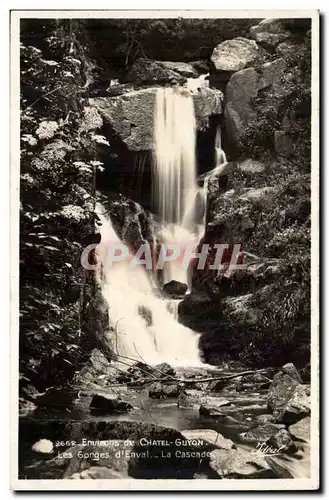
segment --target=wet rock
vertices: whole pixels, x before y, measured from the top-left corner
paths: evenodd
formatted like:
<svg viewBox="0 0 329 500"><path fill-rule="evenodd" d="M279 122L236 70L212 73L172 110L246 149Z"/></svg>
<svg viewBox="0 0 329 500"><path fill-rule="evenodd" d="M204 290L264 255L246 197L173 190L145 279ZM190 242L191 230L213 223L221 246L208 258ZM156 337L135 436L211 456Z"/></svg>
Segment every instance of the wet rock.
<svg viewBox="0 0 329 500"><path fill-rule="evenodd" d="M149 397L155 399L175 398L178 397L181 391L180 387L177 383L171 384L164 384L160 382L154 382L149 388Z"/></svg>
<svg viewBox="0 0 329 500"><path fill-rule="evenodd" d="M178 398L177 405L181 408L186 408L195 409L199 408L200 404L200 392L191 390L187 391L185 391L180 394Z"/></svg>
<svg viewBox="0 0 329 500"><path fill-rule="evenodd" d="M157 61L145 59L139 59L134 62L126 76L127 82L133 83L138 85L163 84L168 83L181 85L185 83L186 77L169 67L165 67L161 61Z"/></svg>
<svg viewBox="0 0 329 500"><path fill-rule="evenodd" d="M150 87L126 93L122 95L113 97L98 97L90 99L90 105L96 108L106 124L108 124L117 136L130 151L147 151L153 149L154 116L155 98L157 89L154 87ZM194 93L190 92L182 88L176 91L186 93L192 96L194 103L196 119L198 128L208 126L209 122L209 116L222 113L222 93L216 89L204 88Z"/></svg>
<svg viewBox="0 0 329 500"><path fill-rule="evenodd" d="M138 306L138 314L143 317L143 318L145 321L147 326L151 326L153 323L151 310L146 307L142 305L143 306Z"/></svg>
<svg viewBox="0 0 329 500"><path fill-rule="evenodd" d="M162 374L173 376L175 376L175 371L168 363L164 362L155 366L155 370L161 373Z"/></svg>
<svg viewBox="0 0 329 500"><path fill-rule="evenodd" d="M255 62L258 56L258 47L255 41L241 37L240 37L229 40L226 40L215 47L211 56L211 60L213 64L218 80L223 82L227 82L233 73L243 69Z"/></svg>
<svg viewBox="0 0 329 500"><path fill-rule="evenodd" d="M198 73L199 74L205 74L209 72L209 64L208 60L200 60L196 61L191 61L190 63L193 67Z"/></svg>
<svg viewBox="0 0 329 500"><path fill-rule="evenodd" d="M195 78L198 76L198 72L195 68L195 64L183 62L162 61L160 62L159 60L159 64L161 64L165 69L173 71L187 78Z"/></svg>
<svg viewBox="0 0 329 500"><path fill-rule="evenodd" d="M166 283L163 287L163 291L168 295L179 298L184 296L188 288L186 284L184 283L179 282L175 280L171 280L170 282Z"/></svg>
<svg viewBox="0 0 329 500"><path fill-rule="evenodd" d="M293 393L289 399L285 404L283 409L277 417L277 422L283 422L287 424L292 424L310 415L311 411L310 386L299 384L295 389Z"/></svg>
<svg viewBox="0 0 329 500"><path fill-rule="evenodd" d="M293 363L287 363L280 369L289 375L293 378L298 382L302 384L303 382L303 381L298 371L294 365Z"/></svg>
<svg viewBox="0 0 329 500"><path fill-rule="evenodd" d="M280 43L290 38L291 37L291 33L285 26L282 20L278 18L271 19L269 18L262 21L257 25L250 28L250 33L253 38L261 45L269 49L273 49Z"/></svg>
<svg viewBox="0 0 329 500"><path fill-rule="evenodd" d="M208 417L215 417L219 416L224 415L224 413L219 406L201 405L199 409L200 416L201 415Z"/></svg>
<svg viewBox="0 0 329 500"><path fill-rule="evenodd" d="M295 390L300 384L297 380L289 375L283 371L279 371L273 378L273 380L269 390L267 403L269 410L273 411L276 410L282 410L290 398L293 394Z"/></svg>
<svg viewBox="0 0 329 500"><path fill-rule="evenodd" d="M101 395L96 394L92 398L90 405L90 410L95 413L124 413L128 411L133 408L130 404L123 401L119 399L117 395Z"/></svg>
<svg viewBox="0 0 329 500"><path fill-rule="evenodd" d="M51 441L47 439L42 439L33 444L33 445L31 449L36 452L45 454L49 454L53 453L54 450L52 441Z"/></svg>
<svg viewBox="0 0 329 500"><path fill-rule="evenodd" d="M240 439L244 442L252 444L253 443L265 442L275 435L276 435L279 430L284 429L285 426L283 425L271 423L267 423L263 425L249 430L249 431L239 434Z"/></svg>
<svg viewBox="0 0 329 500"><path fill-rule="evenodd" d="M194 429L192 430L187 430L181 431L182 435L188 440L202 440L206 443L212 448L227 449L227 450L231 449L235 449L236 447L232 440L226 438L218 432L210 429Z"/></svg>
<svg viewBox="0 0 329 500"><path fill-rule="evenodd" d="M275 435L270 437L270 439L268 439L267 443L275 449L279 450L281 452L292 452L296 451L296 447L293 441L291 434L285 429L280 429Z"/></svg>
<svg viewBox="0 0 329 500"><path fill-rule="evenodd" d="M112 469L105 467L94 466L84 470L81 472L77 472L72 475L69 479L119 479L127 477L123 472L116 471Z"/></svg>
<svg viewBox="0 0 329 500"><path fill-rule="evenodd" d="M310 442L310 434L311 418L307 417L303 419L292 425L290 425L288 429L293 438L304 442Z"/></svg>
<svg viewBox="0 0 329 500"><path fill-rule="evenodd" d="M246 478L250 479L255 478L266 478L275 477L271 471L270 467L264 458L261 454L252 453L248 450L239 447L235 450L215 450L211 452L210 459L210 467L217 473L220 478Z"/></svg>
<svg viewBox="0 0 329 500"><path fill-rule="evenodd" d="M162 390L163 396L166 397L171 398L175 398L179 396L180 392L180 388L178 384L176 383L174 384L168 384L170 385L165 384Z"/></svg>
<svg viewBox="0 0 329 500"><path fill-rule="evenodd" d="M270 87L274 93L282 87L281 79L284 75L285 71L285 61L281 58L274 61L266 63L262 65L260 71L257 71L253 68L248 68L237 72L233 74L226 88L225 95L226 105L224 114L227 133L230 138L230 142L231 146L240 147L245 128L251 120L257 119L256 111L253 105L253 101L260 91L266 88Z"/></svg>
<svg viewBox="0 0 329 500"><path fill-rule="evenodd" d="M198 72L196 70L191 64L182 62L159 61L144 59L138 59L133 64L126 77L127 81L138 85L161 84L166 84L166 83L183 85L186 81L187 78L194 78L198 76Z"/></svg>

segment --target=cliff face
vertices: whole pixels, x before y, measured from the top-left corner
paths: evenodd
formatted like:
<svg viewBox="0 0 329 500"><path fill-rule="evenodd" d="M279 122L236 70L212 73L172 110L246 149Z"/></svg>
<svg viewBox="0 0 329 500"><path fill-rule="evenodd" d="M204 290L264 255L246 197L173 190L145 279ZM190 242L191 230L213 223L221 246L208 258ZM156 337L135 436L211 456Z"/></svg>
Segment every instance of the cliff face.
<svg viewBox="0 0 329 500"><path fill-rule="evenodd" d="M182 321L198 326L195 316L190 317L191 305L208 303L208 325L200 315L200 327L209 330L201 339L206 359L212 361L221 352L230 353L251 364L278 363L291 359L304 367L309 360L310 322L310 178L311 165L310 104L311 79L310 34L305 24L302 28L287 24L268 22L252 29L251 34L267 52L268 61L263 59L258 65L235 71L231 76L225 88L224 127L226 150L232 159L223 170L209 178L207 226L204 241L210 243L215 239L229 244L240 243L245 253L246 270L236 271L226 275L212 271L195 271L193 279L193 294L181 304Z"/></svg>

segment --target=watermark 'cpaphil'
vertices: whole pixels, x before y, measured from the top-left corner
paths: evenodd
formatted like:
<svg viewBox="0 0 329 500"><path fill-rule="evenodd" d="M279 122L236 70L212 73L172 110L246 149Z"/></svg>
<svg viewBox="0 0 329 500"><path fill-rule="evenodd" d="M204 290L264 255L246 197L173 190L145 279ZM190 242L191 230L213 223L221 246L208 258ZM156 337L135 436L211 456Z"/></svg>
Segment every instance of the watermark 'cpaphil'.
<svg viewBox="0 0 329 500"><path fill-rule="evenodd" d="M163 270L168 263L176 262L185 270L191 267L196 268L199 270L205 269L216 270L230 270L245 269L247 265L243 263L244 253L240 244L231 245L222 243L197 245L189 244L184 246L175 244L164 243L159 246L156 253L149 243L142 243L135 252L131 251L128 246L122 243L101 242L100 244L91 244L84 248L81 257L81 263L84 268L89 271L95 271L102 267L105 271L116 265L124 263L129 269L134 270L139 266L143 266L148 270Z"/></svg>

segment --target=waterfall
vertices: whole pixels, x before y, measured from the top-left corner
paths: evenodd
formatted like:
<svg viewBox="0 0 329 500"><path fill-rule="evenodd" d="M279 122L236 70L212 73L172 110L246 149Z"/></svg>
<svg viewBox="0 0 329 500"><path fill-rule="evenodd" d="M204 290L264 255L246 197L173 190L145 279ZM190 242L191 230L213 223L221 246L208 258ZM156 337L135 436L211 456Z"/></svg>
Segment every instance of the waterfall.
<svg viewBox="0 0 329 500"><path fill-rule="evenodd" d="M156 209L160 216L162 221L175 224L180 223L187 205L194 196L196 172L195 148L196 138L196 126L193 99L186 89L174 88L158 88L156 96L154 127L154 157L155 161L153 198Z"/></svg>
<svg viewBox="0 0 329 500"><path fill-rule="evenodd" d="M196 141L196 124L193 99L190 92L183 88L158 88L156 96L154 128L154 159L153 204L162 224L162 243L173 244L179 247L182 253L187 246L196 246L199 240L202 219L198 213L203 202L203 198L196 183L196 159L195 155ZM187 284L187 270L182 267L181 262L176 261L165 264L163 278L164 283L174 279Z"/></svg>
<svg viewBox="0 0 329 500"><path fill-rule="evenodd" d="M134 255L129 254L125 260L109 265L106 257L111 245L121 244L104 207L98 205L97 210L101 223L101 231L102 241L99 256L102 263L103 275L103 294L109 306L109 319L115 333L111 340L114 351L119 355L153 364L165 361L175 366L204 366L200 360L198 345L200 336L178 322L178 310L179 300L166 299L158 288L152 273L148 273L142 264L132 268L129 264ZM193 100L187 89L175 88L158 89L156 98L154 128L154 150L153 203L160 220L162 243L177 244L183 252L188 245L197 246L204 230L206 213L207 188L209 176L226 162L225 154L221 148L221 134L218 126L215 140L216 168L206 176L203 188L198 187L196 180L196 161L195 157L196 129ZM190 272L183 268L180 259L169 263L164 269L164 283L173 279L190 285Z"/></svg>
<svg viewBox="0 0 329 500"><path fill-rule="evenodd" d="M128 265L133 256L129 255L126 260L109 265L106 258L108 251L112 246L122 243L112 225L111 220L107 217L105 208L98 204L97 212L101 222L101 230L102 243L99 249L99 257L102 263L103 275L103 294L109 306L109 317L110 323L116 333L111 340L114 351L120 356L124 356L152 364L159 363L165 361L174 366L198 366L202 364L200 360L198 347L199 335L178 322L174 315L168 309L168 304L159 294L154 292L154 285L144 266L139 265L132 269Z"/></svg>

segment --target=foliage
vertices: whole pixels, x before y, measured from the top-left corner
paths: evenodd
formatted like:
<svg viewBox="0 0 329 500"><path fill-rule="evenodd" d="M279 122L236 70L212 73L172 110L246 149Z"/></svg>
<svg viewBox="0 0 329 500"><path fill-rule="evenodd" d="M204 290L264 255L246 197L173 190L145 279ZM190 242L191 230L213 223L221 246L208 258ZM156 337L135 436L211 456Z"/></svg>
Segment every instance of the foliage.
<svg viewBox="0 0 329 500"><path fill-rule="evenodd" d="M96 160L96 143L105 140L98 132L102 125L102 119L87 106L88 88L88 67L86 63L82 44L79 24L73 20L55 20L37 24L28 34L23 25L21 43L21 149L20 280L20 359L21 385L31 383L40 391L52 385L67 382L85 359L88 346L95 342L85 325L84 310L86 299L86 285L90 280L80 264L80 256L86 237L94 232L95 174L102 164Z"/></svg>
<svg viewBox="0 0 329 500"><path fill-rule="evenodd" d="M246 157L261 157L266 149L274 149L274 131L280 129L284 118L291 119L292 125L289 132L293 140L299 139L295 150L302 149L300 161L303 155L308 163L310 155L310 119L311 65L311 37L310 32L299 45L297 45L292 55L290 53L285 57L286 69L279 89L268 88L260 92L253 100L253 105L257 115L248 125L241 140L243 145L242 152ZM306 120L296 120L296 116L306 118ZM309 108L305 115L302 108Z"/></svg>

